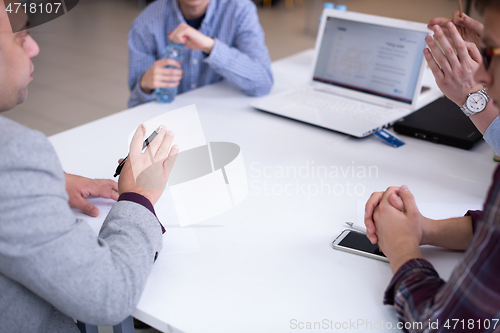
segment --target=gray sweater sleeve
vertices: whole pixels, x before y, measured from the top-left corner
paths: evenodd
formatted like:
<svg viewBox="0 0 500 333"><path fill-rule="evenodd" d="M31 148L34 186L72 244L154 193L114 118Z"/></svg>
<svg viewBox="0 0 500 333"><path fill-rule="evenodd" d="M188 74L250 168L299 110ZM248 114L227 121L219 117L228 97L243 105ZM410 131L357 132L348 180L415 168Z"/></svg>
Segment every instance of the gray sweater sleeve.
<svg viewBox="0 0 500 333"><path fill-rule="evenodd" d="M19 131L0 144L0 274L18 283L65 314L89 324L110 325L118 323L128 316L136 307L157 254L162 248L162 232L157 219L148 209L134 202L120 201L115 204L106 219L97 238L89 225L81 220L76 220L67 203L68 199L65 189L65 178L55 152L45 136L36 131Z"/></svg>

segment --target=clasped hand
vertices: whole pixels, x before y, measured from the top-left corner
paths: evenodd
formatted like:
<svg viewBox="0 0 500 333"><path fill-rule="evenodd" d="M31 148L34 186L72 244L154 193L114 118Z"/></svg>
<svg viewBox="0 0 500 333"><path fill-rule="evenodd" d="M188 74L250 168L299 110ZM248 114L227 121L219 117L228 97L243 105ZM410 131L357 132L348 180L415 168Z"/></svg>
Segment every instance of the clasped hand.
<svg viewBox="0 0 500 333"><path fill-rule="evenodd" d="M425 226L427 219L422 216L418 209L413 196L406 185L399 187L390 187L384 192L376 192L371 195L365 206L365 223L367 230L367 237L373 244L378 243L380 250L386 255L390 262L394 274L400 266L410 259L422 257L419 246L425 242Z"/></svg>

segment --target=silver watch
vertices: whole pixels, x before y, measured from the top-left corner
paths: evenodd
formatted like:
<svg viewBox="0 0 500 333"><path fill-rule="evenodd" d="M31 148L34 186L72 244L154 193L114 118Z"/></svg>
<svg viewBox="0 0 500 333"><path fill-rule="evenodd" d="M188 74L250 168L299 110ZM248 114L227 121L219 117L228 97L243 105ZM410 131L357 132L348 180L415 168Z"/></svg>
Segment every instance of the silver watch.
<svg viewBox="0 0 500 333"><path fill-rule="evenodd" d="M470 93L467 97L465 104L460 108L464 113L465 115L469 117L480 112L484 110L489 100L486 88L484 88L474 93Z"/></svg>

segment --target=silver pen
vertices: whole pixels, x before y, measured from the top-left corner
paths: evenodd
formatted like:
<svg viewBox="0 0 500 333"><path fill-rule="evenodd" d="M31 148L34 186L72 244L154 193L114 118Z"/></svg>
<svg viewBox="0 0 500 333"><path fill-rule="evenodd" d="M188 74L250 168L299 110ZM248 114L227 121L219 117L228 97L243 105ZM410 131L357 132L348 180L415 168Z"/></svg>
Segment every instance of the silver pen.
<svg viewBox="0 0 500 333"><path fill-rule="evenodd" d="M366 233L366 229L356 225L352 222L345 222L350 228L361 232L364 233Z"/></svg>

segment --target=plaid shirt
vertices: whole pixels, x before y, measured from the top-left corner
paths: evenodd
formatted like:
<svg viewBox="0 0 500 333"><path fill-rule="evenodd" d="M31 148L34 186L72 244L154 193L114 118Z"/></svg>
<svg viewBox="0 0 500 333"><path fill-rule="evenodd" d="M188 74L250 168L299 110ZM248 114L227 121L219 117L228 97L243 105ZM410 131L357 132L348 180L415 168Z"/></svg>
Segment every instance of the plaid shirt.
<svg viewBox="0 0 500 333"><path fill-rule="evenodd" d="M473 221L473 237L466 251L465 255L453 272L448 283L442 280L429 262L423 259L413 259L404 264L395 274L385 294L384 304L394 305L401 321L413 323L418 322L423 323L421 328L416 325L405 331L414 332L500 332L500 165L495 171L493 184L490 188L483 212L475 211L468 212Z"/></svg>
<svg viewBox="0 0 500 333"><path fill-rule="evenodd" d="M211 52L208 56L200 50L194 50L186 49L184 60L182 64L183 76L178 87L178 93L182 93L193 89L226 79L234 84L247 94L253 96L265 95L271 90L273 79L270 67L270 57L264 41L264 34L259 22L255 5L250 0L210 0L205 16L199 30L202 34L214 38L215 43ZM128 41L129 51L129 77L128 82L131 93L128 106L132 107L153 100L155 94L145 94L140 87L140 80L145 72L151 67L156 60L160 59L166 46L172 42L168 40L168 32L173 30L181 23L187 23L179 9L177 0L157 0L148 6L135 20L131 28Z"/></svg>

